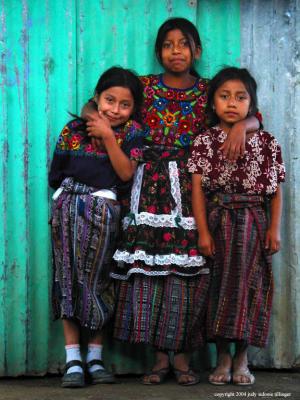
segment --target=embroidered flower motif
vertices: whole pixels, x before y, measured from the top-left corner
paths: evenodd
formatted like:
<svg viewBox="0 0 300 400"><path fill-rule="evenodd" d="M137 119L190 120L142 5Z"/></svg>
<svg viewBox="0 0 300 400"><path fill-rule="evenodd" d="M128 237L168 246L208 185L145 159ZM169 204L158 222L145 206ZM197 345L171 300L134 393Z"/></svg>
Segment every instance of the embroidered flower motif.
<svg viewBox="0 0 300 400"><path fill-rule="evenodd" d="M89 153L92 153L94 150L93 146L90 144L89 144L85 147L85 151Z"/></svg>
<svg viewBox="0 0 300 400"><path fill-rule="evenodd" d="M78 150L80 147L80 142L76 136L78 135L73 135L73 137L71 139L69 143L70 143L70 146L72 150Z"/></svg>
<svg viewBox="0 0 300 400"><path fill-rule="evenodd" d="M189 121L185 119L181 119L179 123L178 130L181 133L189 132L191 128L191 125Z"/></svg>
<svg viewBox="0 0 300 400"><path fill-rule="evenodd" d="M168 99L172 99L176 98L176 94L175 91L171 90L167 90L165 93L165 97Z"/></svg>
<svg viewBox="0 0 300 400"><path fill-rule="evenodd" d="M146 125L147 123L149 127L153 129L157 128L159 125L160 121L159 117L155 114L153 113L149 113L146 119Z"/></svg>
<svg viewBox="0 0 300 400"><path fill-rule="evenodd" d="M191 256L197 256L198 255L198 251L195 249L190 249L189 252L189 256L193 257Z"/></svg>
<svg viewBox="0 0 300 400"><path fill-rule="evenodd" d="M169 112L168 112L164 115L163 120L164 122L167 127L171 127L174 123L176 120L176 116L173 114Z"/></svg>
<svg viewBox="0 0 300 400"><path fill-rule="evenodd" d="M70 133L70 129L67 127L69 126L65 126L61 133L62 136L65 136L69 134Z"/></svg>
<svg viewBox="0 0 300 400"><path fill-rule="evenodd" d="M183 115L186 115L191 113L192 111L192 107L190 103L188 102L182 102L180 103Z"/></svg>
<svg viewBox="0 0 300 400"><path fill-rule="evenodd" d="M179 139L180 143L185 146L189 145L191 141L191 137L190 136L186 134L182 134Z"/></svg>
<svg viewBox="0 0 300 400"><path fill-rule="evenodd" d="M142 154L142 150L138 148L133 148L135 149L132 149L130 153L132 158L138 159L136 158L141 158Z"/></svg>
<svg viewBox="0 0 300 400"><path fill-rule="evenodd" d="M152 176L152 180L154 181L157 181L159 177L158 173L156 173Z"/></svg>
<svg viewBox="0 0 300 400"><path fill-rule="evenodd" d="M177 91L177 99L180 100L185 100L187 97L185 92L183 92L179 91L178 93Z"/></svg>
<svg viewBox="0 0 300 400"><path fill-rule="evenodd" d="M155 214L157 209L154 205L149 206L147 207L147 211L150 213Z"/></svg>
<svg viewBox="0 0 300 400"><path fill-rule="evenodd" d="M165 107L167 103L167 100L165 99L159 99L155 100L153 104L156 109L160 111L162 111Z"/></svg>
<svg viewBox="0 0 300 400"><path fill-rule="evenodd" d="M146 76L141 76L143 77L140 77L141 82L146 86L149 85L150 81L150 78Z"/></svg>
<svg viewBox="0 0 300 400"><path fill-rule="evenodd" d="M144 94L145 93L147 98L149 98L153 97L153 96L155 92L153 88L149 86L146 86L144 90Z"/></svg>
<svg viewBox="0 0 300 400"><path fill-rule="evenodd" d="M170 214L171 210L172 209L168 206L164 206L163 209L164 213L166 214ZM161 194L163 194L162 191L161 189Z"/></svg>
<svg viewBox="0 0 300 400"><path fill-rule="evenodd" d="M181 245L184 247L186 247L188 245L188 241L185 239L181 241Z"/></svg>
<svg viewBox="0 0 300 400"><path fill-rule="evenodd" d="M167 232L163 234L163 238L165 242L166 241L169 242L172 238L172 237L171 233Z"/></svg>
<svg viewBox="0 0 300 400"><path fill-rule="evenodd" d="M169 102L168 106L168 110L170 113L174 113L178 111L180 111L180 107L179 103L175 101L170 101L172 102Z"/></svg>

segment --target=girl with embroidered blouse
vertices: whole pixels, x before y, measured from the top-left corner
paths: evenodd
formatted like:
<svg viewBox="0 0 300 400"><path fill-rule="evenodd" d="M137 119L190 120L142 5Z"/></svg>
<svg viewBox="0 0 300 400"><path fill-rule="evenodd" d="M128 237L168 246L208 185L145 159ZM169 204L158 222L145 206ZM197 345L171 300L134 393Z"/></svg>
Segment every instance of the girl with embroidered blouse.
<svg viewBox="0 0 300 400"><path fill-rule="evenodd" d="M271 134L261 129L246 135L246 150L244 156L233 162L228 161L220 149L227 137L232 125L257 112L256 82L246 69L231 67L222 70L211 80L208 95L208 113L213 127L197 137L193 144L188 165L189 170L192 174L192 207L199 235L198 246L202 255L210 258L211 281L208 299L207 324L208 340L216 342L218 359L216 368L209 378L210 383L220 385L232 382L238 385L254 384L254 377L248 369L247 350L249 345L262 347L266 345L269 325L273 291L271 256L280 249L280 227L282 200L280 183L284 181L285 171L279 144ZM235 352L233 359L229 349L230 342L235 342ZM268 208L270 216L269 221L267 215Z"/></svg>
<svg viewBox="0 0 300 400"><path fill-rule="evenodd" d="M134 73L122 68L112 67L101 75L94 92L94 101L98 111L97 120L92 117L88 122L81 118L72 119L63 129L56 145L49 175L49 183L56 191L53 196L52 216L51 221L54 265L53 304L55 318L62 318L66 347L66 367L62 382L62 387L81 387L85 384L83 367L80 349L80 336L83 327L89 332L87 357L87 370L91 383L113 383L116 378L104 368L102 361L102 329L110 319L114 310L114 299L111 281L109 276L119 221L120 211L118 195L125 190L134 173L140 153L143 137L141 125L138 123L142 101L142 85ZM91 135L101 138L101 149L93 146Z"/></svg>
<svg viewBox="0 0 300 400"><path fill-rule="evenodd" d="M205 114L207 99L208 80L200 77L194 69L194 62L200 57L202 48L198 31L191 22L183 18L171 18L163 23L158 32L155 47L156 55L164 70L163 74L143 76L140 78L144 86L143 120L145 127L145 147L143 151L143 162L137 167L131 192L130 211L123 220L123 230L114 258L118 263L118 267L111 274L118 284L114 330L114 338L132 343L142 343L152 345L156 354L156 361L151 371L144 376L142 382L146 384L158 384L163 382L171 373L170 354L175 352L173 370L178 383L184 385L192 385L198 383L199 377L189 366L189 353L204 343L203 334L206 298L209 281L208 268L197 246L197 231L191 208L191 178L186 166L190 147L196 134L206 129ZM246 130L258 129L259 123L255 117L251 117L234 125L223 149L227 157L231 159L242 153Z"/></svg>

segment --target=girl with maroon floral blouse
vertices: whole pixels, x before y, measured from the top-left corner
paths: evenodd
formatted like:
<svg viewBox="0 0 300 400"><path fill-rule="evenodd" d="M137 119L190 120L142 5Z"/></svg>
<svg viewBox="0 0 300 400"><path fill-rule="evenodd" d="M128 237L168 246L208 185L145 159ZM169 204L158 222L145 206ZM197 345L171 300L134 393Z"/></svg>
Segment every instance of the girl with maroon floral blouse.
<svg viewBox="0 0 300 400"><path fill-rule="evenodd" d="M254 377L248 369L247 352L248 345L264 347L267 339L272 300L273 286L271 255L280 249L280 224L282 204L280 182L284 181L285 173L280 147L276 139L267 132L260 130L246 135L246 148L244 156L230 163L220 150L233 124L257 112L256 83L247 70L231 67L222 70L211 80L208 95L208 113L214 126L195 139L188 164L189 170L192 174L192 207L199 235L198 247L202 255L210 258L211 280L208 299L207 322L207 330L208 340L216 341L218 357L217 367L209 377L210 384L220 385L232 382L238 385L248 385L254 383ZM229 349L230 342L234 342L236 350L233 359ZM270 219L268 223L266 209L270 210Z"/></svg>

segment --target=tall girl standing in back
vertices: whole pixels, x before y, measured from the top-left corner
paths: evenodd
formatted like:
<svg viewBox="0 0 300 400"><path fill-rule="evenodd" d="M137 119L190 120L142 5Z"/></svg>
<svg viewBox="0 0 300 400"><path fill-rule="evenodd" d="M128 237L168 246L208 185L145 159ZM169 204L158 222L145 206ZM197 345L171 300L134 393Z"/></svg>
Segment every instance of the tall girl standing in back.
<svg viewBox="0 0 300 400"><path fill-rule="evenodd" d="M186 166L189 148L195 136L205 128L205 111L207 100L208 80L201 78L193 69L194 61L201 56L201 43L196 27L184 18L173 18L163 23L158 32L155 47L157 57L164 69L164 74L141 77L144 87L144 122L146 126L146 150L144 154L144 163L139 167L135 176L131 199L131 211L123 222L123 235L120 246L113 257L119 262L119 266L112 276L119 281L119 290L116 313L114 334L116 338L134 343L149 343L156 349L156 362L150 373L144 376L143 384L160 384L170 372L169 352L174 352L174 371L179 384L190 385L198 382L198 377L189 367L189 352L203 344L203 328L202 319L208 284L208 269L197 247L197 232L191 208L191 181ZM232 130L232 138L243 140L247 128L258 128L258 121L253 117L248 121L239 122Z"/></svg>
<svg viewBox="0 0 300 400"><path fill-rule="evenodd" d="M130 70L114 67L108 70L100 77L94 92L94 104L98 119L88 122L80 118L70 121L61 132L55 150L49 176L49 185L57 190L54 195L51 220L54 264L53 305L55 318L62 318L66 348L66 369L62 381L62 387L80 387L84 385L84 373L80 349L82 328L86 328L89 333L87 359L87 369L92 383L113 383L115 378L104 368L102 361L102 329L111 318L114 308L114 298L112 294L109 276L119 221L120 206L117 200L120 190L124 190L125 182L132 178L142 142L142 132L140 124L135 121L139 116L142 102L142 86L138 78ZM101 149L93 148L91 134L101 139Z"/></svg>
<svg viewBox="0 0 300 400"><path fill-rule="evenodd" d="M234 384L245 385L254 383L254 377L248 369L247 351L248 345L263 347L266 343L268 332L273 290L271 255L280 249L281 190L280 184L284 179L285 174L280 147L273 136L262 130L247 134L246 149L245 156L230 164L224 157L220 149L233 124L243 119L248 115L253 115L257 112L256 83L247 70L231 67L221 71L211 80L208 96L208 110L213 125L218 124L195 139L188 166L192 174L193 210L199 234L199 247L203 255L211 258L211 284L208 299L207 331L208 339L216 342L218 358L217 367L209 378L210 383L218 385L228 383L232 380ZM229 348L231 342L235 342L236 348L233 360ZM268 223L266 209L269 204L270 220Z"/></svg>

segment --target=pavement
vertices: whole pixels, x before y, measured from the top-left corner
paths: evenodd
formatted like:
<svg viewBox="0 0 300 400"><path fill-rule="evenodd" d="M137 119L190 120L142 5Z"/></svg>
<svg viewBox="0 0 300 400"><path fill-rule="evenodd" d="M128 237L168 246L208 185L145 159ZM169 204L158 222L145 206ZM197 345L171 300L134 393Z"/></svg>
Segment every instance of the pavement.
<svg viewBox="0 0 300 400"><path fill-rule="evenodd" d="M263 371L259 370L254 372L256 379L254 386L238 386L230 384L223 386L213 386L207 382L207 373L201 374L201 383L194 386L179 386L173 377L161 385L141 385L139 376L118 376L118 384L107 384L88 386L81 389L64 389L60 387L60 376L50 376L34 378L0 378L0 400L116 400L173 400L240 399L285 399L300 400L300 371Z"/></svg>

